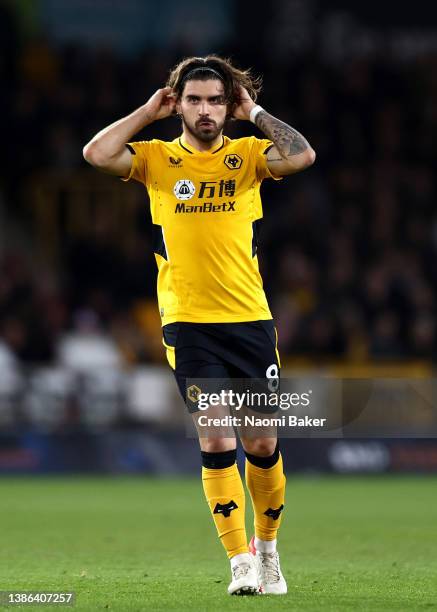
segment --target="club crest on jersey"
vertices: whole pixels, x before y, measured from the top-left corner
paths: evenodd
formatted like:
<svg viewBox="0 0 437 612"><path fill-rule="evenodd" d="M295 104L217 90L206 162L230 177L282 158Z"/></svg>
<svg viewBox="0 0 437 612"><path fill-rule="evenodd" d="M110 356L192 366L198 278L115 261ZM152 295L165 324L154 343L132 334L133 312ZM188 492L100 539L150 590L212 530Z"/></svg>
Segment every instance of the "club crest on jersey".
<svg viewBox="0 0 437 612"><path fill-rule="evenodd" d="M176 182L173 190L176 197L180 200L187 200L191 199L194 195L196 190L194 185L192 181L188 179L183 179Z"/></svg>
<svg viewBox="0 0 437 612"><path fill-rule="evenodd" d="M170 155L169 160L171 164L172 165L168 167L181 167L182 165L182 158L178 157L179 158L175 158L171 156Z"/></svg>
<svg viewBox="0 0 437 612"><path fill-rule="evenodd" d="M237 154L227 154L224 159L224 163L229 169L234 170L239 169L243 163L243 159Z"/></svg>

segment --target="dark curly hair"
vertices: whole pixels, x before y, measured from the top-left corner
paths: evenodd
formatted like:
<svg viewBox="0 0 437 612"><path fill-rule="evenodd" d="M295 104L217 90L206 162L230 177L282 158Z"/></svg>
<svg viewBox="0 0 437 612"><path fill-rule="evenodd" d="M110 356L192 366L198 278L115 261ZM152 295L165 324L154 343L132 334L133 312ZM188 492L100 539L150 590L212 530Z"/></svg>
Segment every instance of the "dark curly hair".
<svg viewBox="0 0 437 612"><path fill-rule="evenodd" d="M239 102L239 85L243 86L248 92L251 98L255 101L259 92L261 91L262 77L254 77L249 69L243 71L235 67L229 58L222 58L215 54L211 54L204 57L192 57L186 58L179 63L171 70L166 85L172 88L175 92L178 99L182 96L185 84L189 80L199 80L220 79L223 83L225 100L228 107L228 113L227 118L231 118L233 110Z"/></svg>

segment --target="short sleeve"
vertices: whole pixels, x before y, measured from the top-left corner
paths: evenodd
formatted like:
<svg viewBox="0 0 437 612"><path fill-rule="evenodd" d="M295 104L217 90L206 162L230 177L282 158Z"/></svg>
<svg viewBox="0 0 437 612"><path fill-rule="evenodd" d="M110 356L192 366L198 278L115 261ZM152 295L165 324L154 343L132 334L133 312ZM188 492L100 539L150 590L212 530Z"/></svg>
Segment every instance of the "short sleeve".
<svg viewBox="0 0 437 612"><path fill-rule="evenodd" d="M266 156L269 149L275 145L271 140L267 139L262 139L254 138L253 152L256 162L256 171L258 180L261 181L267 178L271 178L275 180L282 180L283 177L272 174L270 170L267 165L267 158Z"/></svg>
<svg viewBox="0 0 437 612"><path fill-rule="evenodd" d="M146 184L147 176L147 162L150 149L150 142L146 141L140 141L138 142L134 142L126 143L126 146L132 154L132 163L130 171L127 177L122 177L123 182L133 179Z"/></svg>

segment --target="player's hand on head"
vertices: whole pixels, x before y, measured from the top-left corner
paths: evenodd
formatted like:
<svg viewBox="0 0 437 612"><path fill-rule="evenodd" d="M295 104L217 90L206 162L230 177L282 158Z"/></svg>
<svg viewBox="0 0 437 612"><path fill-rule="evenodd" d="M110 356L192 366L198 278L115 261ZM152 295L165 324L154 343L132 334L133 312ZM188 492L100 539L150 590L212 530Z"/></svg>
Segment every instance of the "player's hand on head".
<svg viewBox="0 0 437 612"><path fill-rule="evenodd" d="M234 118L242 120L250 120L250 112L256 104L252 99L247 91L244 87L240 85L239 88L238 100L237 101L232 114Z"/></svg>
<svg viewBox="0 0 437 612"><path fill-rule="evenodd" d="M146 104L147 111L151 120L153 121L165 118L173 114L176 104L176 96L171 87L163 87L165 88L158 89L149 99Z"/></svg>

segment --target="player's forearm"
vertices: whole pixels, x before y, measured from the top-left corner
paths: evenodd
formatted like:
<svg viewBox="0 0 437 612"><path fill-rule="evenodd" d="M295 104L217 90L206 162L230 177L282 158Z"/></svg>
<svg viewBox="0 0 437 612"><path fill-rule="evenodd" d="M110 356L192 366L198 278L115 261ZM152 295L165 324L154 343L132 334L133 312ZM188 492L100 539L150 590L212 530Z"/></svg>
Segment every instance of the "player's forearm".
<svg viewBox="0 0 437 612"><path fill-rule="evenodd" d="M127 116L106 127L96 134L84 148L83 153L86 160L95 165L104 165L110 159L115 158L123 152L126 143L137 133L152 122L145 104Z"/></svg>
<svg viewBox="0 0 437 612"><path fill-rule="evenodd" d="M282 160L289 162L296 162L295 156L302 156L312 158L316 155L305 137L292 127L271 115L263 109L256 115L255 122L261 131L274 143L279 154Z"/></svg>

